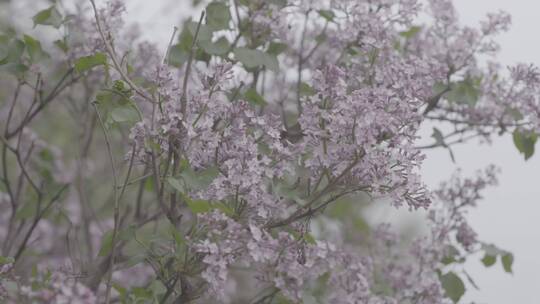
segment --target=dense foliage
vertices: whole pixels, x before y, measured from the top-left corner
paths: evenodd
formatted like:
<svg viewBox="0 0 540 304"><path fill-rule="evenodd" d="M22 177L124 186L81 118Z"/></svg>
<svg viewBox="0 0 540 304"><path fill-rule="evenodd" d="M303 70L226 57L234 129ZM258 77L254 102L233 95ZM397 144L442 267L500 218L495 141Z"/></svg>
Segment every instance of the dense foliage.
<svg viewBox="0 0 540 304"><path fill-rule="evenodd" d="M1 117L0 232L0 298L7 303L425 303L458 303L468 286L476 285L462 265L473 253L484 252L482 263L489 267L499 260L503 270L512 272L513 254L479 240L464 216L481 198L482 189L497 184L495 165L478 172L476 177L462 177L459 171L437 189L427 189L419 174L426 148L448 149L453 160L452 145L478 139L489 143L491 137L511 133L517 148L527 158L531 157L540 127L539 73L535 66L522 65L501 69L494 56L499 48L492 38L509 27L510 17L504 13L489 14L477 29L460 25L451 0L350 0L328 1L278 0L219 0L198 4L204 8L199 18L187 21L174 31L166 51L142 40L136 27L123 25L123 1L114 0L99 8L92 0L75 4L58 2L34 15L33 26L44 31L36 38L6 23L0 36ZM387 223L374 224L364 215L366 205L385 204L426 214L425 231L417 235L401 235ZM418 146L420 128L433 127L433 145Z"/></svg>

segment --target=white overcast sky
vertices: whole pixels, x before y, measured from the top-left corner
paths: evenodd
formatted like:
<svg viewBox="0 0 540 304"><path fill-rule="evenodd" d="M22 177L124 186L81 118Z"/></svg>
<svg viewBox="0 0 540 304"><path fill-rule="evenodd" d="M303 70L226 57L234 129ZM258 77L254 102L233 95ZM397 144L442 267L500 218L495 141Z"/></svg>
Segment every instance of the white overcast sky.
<svg viewBox="0 0 540 304"><path fill-rule="evenodd" d="M479 145L475 142L453 148L458 165L468 174L494 163L501 167L500 186L487 191L483 202L469 214L470 221L482 240L494 243L514 253L515 258L513 275L506 274L499 263L486 270L480 261L481 256L477 256L467 263L467 269L480 288L479 292L470 287L463 302L498 304L518 303L523 304L540 304L540 223L540 200L540 144L538 147L539 153L526 162L516 150L509 136L497 137L491 146ZM540 64L540 0L454 0L463 23L474 25L488 12L504 9L513 16L513 26L509 32L500 36L498 40L503 48L498 58L504 64L510 65L519 62ZM174 24L178 24L181 16L191 15L180 2L164 0L160 7L159 1L134 0L127 1L131 15L144 25L144 30L151 39L166 45ZM423 167L424 178L427 184L434 187L451 174L455 168L450 162L448 152L443 150L430 151Z"/></svg>

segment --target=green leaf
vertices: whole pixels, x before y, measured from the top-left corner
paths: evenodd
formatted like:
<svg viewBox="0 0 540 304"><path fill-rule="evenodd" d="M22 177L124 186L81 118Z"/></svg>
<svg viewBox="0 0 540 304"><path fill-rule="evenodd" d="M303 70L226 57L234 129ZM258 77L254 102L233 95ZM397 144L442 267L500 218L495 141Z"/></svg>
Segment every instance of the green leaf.
<svg viewBox="0 0 540 304"><path fill-rule="evenodd" d="M507 252L503 250L492 244L488 244L484 243L482 245L482 249L484 250L486 254L495 256L500 255L502 255L506 253Z"/></svg>
<svg viewBox="0 0 540 304"><path fill-rule="evenodd" d="M105 233L102 237L101 242L101 246L98 255L102 257L107 255L112 251L112 247L113 229ZM118 241L125 241L129 240L133 238L136 230L136 226L130 226L126 228L118 231L117 230L117 234L115 243L118 244Z"/></svg>
<svg viewBox="0 0 540 304"><path fill-rule="evenodd" d="M257 50L253 50L246 48L237 48L235 49L234 50L234 54L235 58L241 62L247 68L254 68L265 65L264 64L264 57L263 52Z"/></svg>
<svg viewBox="0 0 540 304"><path fill-rule="evenodd" d="M6 63L8 64L0 65L0 72L6 72L12 74L18 78L22 79L23 77L24 79L24 73L28 70L27 66L21 63Z"/></svg>
<svg viewBox="0 0 540 304"><path fill-rule="evenodd" d="M353 224L356 229L356 231L364 232L368 232L370 228L369 224L367 222L364 218L360 217L355 217L357 218L353 218Z"/></svg>
<svg viewBox="0 0 540 304"><path fill-rule="evenodd" d="M505 113L509 115L516 121L522 120L524 117L518 109L510 107L507 107Z"/></svg>
<svg viewBox="0 0 540 304"><path fill-rule="evenodd" d="M133 94L132 89L126 85L125 85L123 81L115 80L111 88L100 91L96 96L96 102L99 107L99 109L105 119L105 127L110 128L116 124L126 124L131 125L141 120L139 111L135 103L130 98Z"/></svg>
<svg viewBox="0 0 540 304"><path fill-rule="evenodd" d="M434 95L438 95L447 89L447 84L446 84L442 82L436 82L433 86L432 90L432 94Z"/></svg>
<svg viewBox="0 0 540 304"><path fill-rule="evenodd" d="M287 44L279 42L271 42L269 45L267 52L269 54L278 56L276 55L278 55L285 51L288 48Z"/></svg>
<svg viewBox="0 0 540 304"><path fill-rule="evenodd" d="M439 129L434 127L433 130L433 134L430 136L433 137L435 140L437 145L443 146L447 146L446 145L444 141L444 137L442 133Z"/></svg>
<svg viewBox="0 0 540 304"><path fill-rule="evenodd" d="M422 28L419 26L412 26L409 30L400 32L399 35L405 38L408 39L412 38L418 34Z"/></svg>
<svg viewBox="0 0 540 304"><path fill-rule="evenodd" d="M185 239L179 231L172 225L170 227L170 231L172 235L175 240L177 246L179 246L184 245L186 241Z"/></svg>
<svg viewBox="0 0 540 304"><path fill-rule="evenodd" d="M30 36L26 35L24 35L24 43L25 41L27 51L32 61L33 62L37 62L41 60L46 59L50 57L46 52L44 52L39 41Z"/></svg>
<svg viewBox="0 0 540 304"><path fill-rule="evenodd" d="M287 0L267 0L267 2L275 5L279 7L283 7L287 5ZM248 3L250 3L250 1L248 0L244 0Z"/></svg>
<svg viewBox="0 0 540 304"><path fill-rule="evenodd" d="M200 47L201 42L199 42L199 48L196 49L194 60L205 62L207 64L208 64L212 57L212 56L204 51L201 46Z"/></svg>
<svg viewBox="0 0 540 304"><path fill-rule="evenodd" d="M327 41L328 37L325 32L324 34L324 32L319 34L315 37L315 41L319 44L321 44L326 41Z"/></svg>
<svg viewBox="0 0 540 304"><path fill-rule="evenodd" d="M134 123L139 121L139 116L137 110L130 104L126 104L126 105L114 108L111 112L110 114L113 121L118 123L122 123L127 122Z"/></svg>
<svg viewBox="0 0 540 304"><path fill-rule="evenodd" d="M180 44L176 44L176 45L171 46L168 56L167 60L167 64L177 67L180 67L188 58L188 56L189 52L184 50L182 46Z"/></svg>
<svg viewBox="0 0 540 304"><path fill-rule="evenodd" d="M132 91L131 90L124 81L120 80L115 80L113 83L113 84L112 88L116 91L127 96L128 97L132 95Z"/></svg>
<svg viewBox="0 0 540 304"><path fill-rule="evenodd" d="M187 170L191 167L190 166L188 159L184 159L186 158L180 160L179 165L180 172L185 171L183 170Z"/></svg>
<svg viewBox="0 0 540 304"><path fill-rule="evenodd" d="M0 65L11 63L21 63L21 58L23 54L26 47L25 43L21 40L16 38L11 39L8 35L0 35Z"/></svg>
<svg viewBox="0 0 540 304"><path fill-rule="evenodd" d="M94 67L101 65L106 65L107 61L107 58L105 54L97 52L96 54L79 58L75 62L75 69L78 73L82 73L93 68Z"/></svg>
<svg viewBox="0 0 540 304"><path fill-rule="evenodd" d="M209 201L197 199L198 200L193 200L185 195L186 189L179 180L171 177L166 180L174 189L181 193L189 208L194 214L207 212L212 210L217 209L221 211L225 214L231 216L234 214L234 211L225 204L220 202L213 204ZM171 232L177 241L178 244L179 240L176 238L180 238L184 238L174 233L178 233L176 230L172 231Z"/></svg>
<svg viewBox="0 0 540 304"><path fill-rule="evenodd" d="M219 210L230 217L232 217L234 214L234 210L227 205L221 202L218 202L213 204L213 209L215 209Z"/></svg>
<svg viewBox="0 0 540 304"><path fill-rule="evenodd" d="M54 45L56 46L65 53L67 53L69 49L67 43L65 39L54 40Z"/></svg>
<svg viewBox="0 0 540 304"><path fill-rule="evenodd" d="M49 149L42 149L38 154L36 158L34 159L35 165L42 179L47 182L54 184L55 183L53 173L55 166L54 160L55 158L52 151Z"/></svg>
<svg viewBox="0 0 540 304"><path fill-rule="evenodd" d="M224 37L220 37L216 42L206 41L202 41L199 43L201 48L207 53L211 55L222 55L226 54L230 47L229 41Z"/></svg>
<svg viewBox="0 0 540 304"><path fill-rule="evenodd" d="M465 286L462 280L453 272L450 272L446 274L441 276L440 279L442 286L445 291L446 295L456 303L458 302L465 292Z"/></svg>
<svg viewBox="0 0 540 304"><path fill-rule="evenodd" d="M193 41L193 35L190 29L196 29L196 22L195 24L191 21L185 22L181 32L179 36L178 43L171 46L168 57L167 62L170 65L177 67L181 66L188 58L191 48ZM207 40L208 41L212 40L210 35ZM201 41L201 35L199 35L199 41Z"/></svg>
<svg viewBox="0 0 540 304"><path fill-rule="evenodd" d="M151 290L141 287L133 287L130 291L130 293L138 299L152 299L153 295L153 293Z"/></svg>
<svg viewBox="0 0 540 304"><path fill-rule="evenodd" d="M208 26L201 23L196 44L199 47L194 49L194 59L201 61L208 62L212 55L224 55L229 48L229 44L225 37L220 38L216 42L212 42L213 30ZM198 23L192 21L184 22L183 28L180 34L178 43L171 46L167 59L167 64L177 67L179 67L188 60L192 47L194 36L198 27Z"/></svg>
<svg viewBox="0 0 540 304"><path fill-rule="evenodd" d="M133 239L136 229L137 231L137 226L133 225L132 225L118 231L118 239L123 241L127 241Z"/></svg>
<svg viewBox="0 0 540 304"><path fill-rule="evenodd" d="M186 193L189 189L197 190L204 189L208 187L219 174L219 170L215 167L209 167L205 169L196 171L189 167L189 163L183 160L180 164L182 170L178 178L172 177L167 178L168 184L178 191L182 193ZM181 181L183 181L183 185Z"/></svg>
<svg viewBox="0 0 540 304"><path fill-rule="evenodd" d="M101 246L98 255L99 256L101 257L106 256L111 252L112 246L112 241L113 231L111 230L109 231L108 231L102 236L101 241Z"/></svg>
<svg viewBox="0 0 540 304"><path fill-rule="evenodd" d="M290 199L299 203L302 204L306 203L305 198L304 200L304 195L299 187L296 187L286 180L279 180L274 183L272 187L275 195L279 197L286 198Z"/></svg>
<svg viewBox="0 0 540 304"><path fill-rule="evenodd" d="M264 65L266 69L276 72L280 71L279 70L279 62L275 56L265 53L264 61Z"/></svg>
<svg viewBox="0 0 540 304"><path fill-rule="evenodd" d="M260 95L258 93L255 89L251 88L244 93L244 99L254 106L259 106L264 107L267 103L264 98Z"/></svg>
<svg viewBox="0 0 540 304"><path fill-rule="evenodd" d="M441 262L445 265L452 264L450 263L454 263L458 260L455 259L459 256L459 252L456 247L449 245L451 246L447 246L447 249L445 255L442 260Z"/></svg>
<svg viewBox="0 0 540 304"><path fill-rule="evenodd" d="M520 153L524 154L525 161L527 160L534 154L536 141L537 141L537 134L530 132L515 130L513 133L513 141L516 147Z"/></svg>
<svg viewBox="0 0 540 304"><path fill-rule="evenodd" d="M8 257L0 256L0 265L4 265L13 263L15 261L13 257Z"/></svg>
<svg viewBox="0 0 540 304"><path fill-rule="evenodd" d="M8 42L7 46L4 46L4 51L5 55L3 56L4 58L0 61L0 65L6 64L9 63L20 63L20 61L26 47L24 42L18 39L13 39Z"/></svg>
<svg viewBox="0 0 540 304"><path fill-rule="evenodd" d="M124 287L118 284L119 283L112 282L112 287L119 293L120 297L120 299L125 299L127 294L127 289Z"/></svg>
<svg viewBox="0 0 540 304"><path fill-rule="evenodd" d="M466 80L455 83L452 87L451 91L447 93L446 98L450 101L455 102L459 104L466 104L470 106L474 106L477 102L480 96L480 92L475 84L473 79L466 79Z"/></svg>
<svg viewBox="0 0 540 304"><path fill-rule="evenodd" d="M180 176L182 177L187 186L193 189L206 189L219 174L218 168L214 167L210 167L203 170L198 171L194 171L190 168L189 168L182 172Z"/></svg>
<svg viewBox="0 0 540 304"><path fill-rule="evenodd" d="M231 17L230 11L228 5L222 2L217 2L215 1L208 4L206 8L206 24L213 30L221 30L229 28L229 24Z"/></svg>
<svg viewBox="0 0 540 304"><path fill-rule="evenodd" d="M334 20L335 14L333 11L329 10L319 10L318 12L320 16L327 20L327 21L332 22Z"/></svg>
<svg viewBox="0 0 540 304"><path fill-rule="evenodd" d="M496 263L497 257L496 255L491 255L486 253L482 260L481 260L485 267L490 267Z"/></svg>
<svg viewBox="0 0 540 304"><path fill-rule="evenodd" d="M52 6L47 9L43 10L39 12L32 18L34 23L34 28L38 25L49 25L58 28L62 25L62 16L55 6Z"/></svg>
<svg viewBox="0 0 540 304"><path fill-rule="evenodd" d="M202 41L211 41L212 39L213 33L212 29L208 26L201 24L199 30L199 32L197 38L197 43L199 43ZM198 22L189 21L185 25L191 35L191 41L193 41L193 36L194 38L198 25L199 27ZM191 42L189 46L188 45L188 50L191 49Z"/></svg>
<svg viewBox="0 0 540 304"><path fill-rule="evenodd" d="M267 53L263 52L259 50L254 50L242 47L234 49L234 55L236 59L242 63L245 67L249 69L253 69L259 67L264 67L270 70L275 71L279 71L279 63L276 57Z"/></svg>
<svg viewBox="0 0 540 304"><path fill-rule="evenodd" d="M300 85L300 94L303 96L312 96L316 94L316 91L311 86L304 82L301 82Z"/></svg>
<svg viewBox="0 0 540 304"><path fill-rule="evenodd" d="M148 256L147 254L143 252L143 253L136 254L132 256L131 255L125 263L125 268L130 268L139 264L145 261Z"/></svg>
<svg viewBox="0 0 540 304"><path fill-rule="evenodd" d="M0 35L0 62L2 61L8 56L9 52L9 47L10 37L6 35Z"/></svg>
<svg viewBox="0 0 540 304"><path fill-rule="evenodd" d="M34 217L37 211L37 205L36 201L32 200L28 200L22 207L18 209L17 210L15 214L15 219L20 220L24 219L28 219Z"/></svg>
<svg viewBox="0 0 540 304"><path fill-rule="evenodd" d="M168 184L174 188L177 191L181 193L183 193L185 192L185 188L178 179L176 179L172 177L168 177L166 180Z"/></svg>
<svg viewBox="0 0 540 304"><path fill-rule="evenodd" d="M304 237L305 241L309 244L316 244L316 240L310 233L306 233L305 235L304 233Z"/></svg>
<svg viewBox="0 0 540 304"><path fill-rule="evenodd" d="M203 200L192 200L188 199L186 202L190 210L195 214L207 212L212 210L213 209L209 201Z"/></svg>
<svg viewBox="0 0 540 304"><path fill-rule="evenodd" d="M512 267L514 259L512 253L506 253L506 254L502 256L501 260L503 267L504 270L508 273L512 273Z"/></svg>
<svg viewBox="0 0 540 304"><path fill-rule="evenodd" d="M182 30L180 33L178 40L178 47L182 50L188 52L191 48L193 41L193 36L190 30L190 23L193 21L188 21L184 23Z"/></svg>

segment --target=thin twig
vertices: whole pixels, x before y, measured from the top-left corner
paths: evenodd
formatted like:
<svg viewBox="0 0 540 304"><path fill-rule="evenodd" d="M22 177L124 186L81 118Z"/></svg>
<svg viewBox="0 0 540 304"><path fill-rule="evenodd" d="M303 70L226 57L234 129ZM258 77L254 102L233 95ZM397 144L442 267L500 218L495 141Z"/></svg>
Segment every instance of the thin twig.
<svg viewBox="0 0 540 304"><path fill-rule="evenodd" d="M308 203L304 205L299 208L288 217L283 220L267 225L267 228L274 228L289 224L303 217L308 214L311 209L312 205L314 204L330 190L358 164L359 158L355 156L355 158L348 167L343 170L336 178L329 182L327 186L325 187L312 197ZM306 214L305 210L309 210Z"/></svg>
<svg viewBox="0 0 540 304"><path fill-rule="evenodd" d="M43 100L36 109L32 112L27 114L21 123L12 131L6 133L6 139L9 139L14 136L18 133L35 118L35 116L43 110L49 103L53 101L55 97L70 85L78 81L79 78L75 78L64 85L64 81L73 73L73 68L70 68L63 76L53 89L49 95L43 99Z"/></svg>
<svg viewBox="0 0 540 304"><path fill-rule="evenodd" d="M136 149L135 145L133 145L132 151L128 168L128 172L127 173L122 187L120 192L118 200L120 201L123 195L128 184L129 180L132 170L134 162L135 157Z"/></svg>
<svg viewBox="0 0 540 304"><path fill-rule="evenodd" d="M94 107L100 124L104 134L105 139L113 176L113 184L114 206L114 226L112 235L111 246L111 255L109 263L108 275L107 279L106 288L105 303L108 304L110 300L111 283L112 275L114 264L116 241L119 224L119 197L117 193L118 182L117 177L117 172L113 154L112 152L109 135L107 131L100 113L95 102L91 104L94 106Z"/></svg>
<svg viewBox="0 0 540 304"><path fill-rule="evenodd" d="M184 75L182 90L182 94L180 99L181 105L181 112L184 117L186 113L187 103L187 89L189 77L190 72L193 59L194 52L200 29L205 14L204 10L201 14L195 33L193 39L187 63L186 68Z"/></svg>
<svg viewBox="0 0 540 304"><path fill-rule="evenodd" d="M135 92L148 101L152 103L157 103L153 99L146 94L143 89L136 85L127 75L123 70L116 56L114 49L107 38L105 34L100 20L98 11L94 0L90 0L93 9L97 27L104 44L116 70L119 72L122 78Z"/></svg>
<svg viewBox="0 0 540 304"><path fill-rule="evenodd" d="M20 81L16 88L11 106L9 110L8 115L4 129L4 137L7 139L3 142L2 153L2 163L3 177L3 181L6 187L6 189L10 198L10 202L12 207L12 215L14 215L17 207L9 179L9 175L7 165L7 150L9 146L7 140L9 132L8 130L10 122L20 91L21 85Z"/></svg>
<svg viewBox="0 0 540 304"><path fill-rule="evenodd" d="M165 55L163 59L163 64L168 64L169 62L170 50L172 46L172 44L174 40L174 38L178 29L175 25L167 48L166 51Z"/></svg>
<svg viewBox="0 0 540 304"><path fill-rule="evenodd" d="M303 62L304 64L303 56L305 40L305 38L307 31L307 24L310 11L308 10L305 15L305 18L303 26L303 31L301 37L300 44L300 48L298 56L297 85L296 91L297 103L297 107L298 115L302 115L301 93L302 72L303 68Z"/></svg>
<svg viewBox="0 0 540 304"><path fill-rule="evenodd" d="M27 232L18 250L14 257L15 262L17 262L24 251L29 240L34 230L39 222L45 214L53 204L61 195L70 184L66 184L53 196L45 208L41 210L39 210L41 204L38 201L38 209L35 217L30 228ZM41 194L38 195L39 199L37 200L41 200Z"/></svg>

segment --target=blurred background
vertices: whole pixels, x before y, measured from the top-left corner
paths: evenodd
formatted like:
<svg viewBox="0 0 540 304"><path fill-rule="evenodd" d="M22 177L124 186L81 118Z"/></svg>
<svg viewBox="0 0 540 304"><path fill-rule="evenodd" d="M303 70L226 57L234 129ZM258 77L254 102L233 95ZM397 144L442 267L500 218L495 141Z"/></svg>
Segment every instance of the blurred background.
<svg viewBox="0 0 540 304"><path fill-rule="evenodd" d="M486 269L478 260L469 260L467 267L481 289L477 290L469 288L464 299L478 303L522 303L529 304L540 303L540 258L540 155L536 154L526 162L516 151L510 136L494 138L492 146L480 145L474 142L455 147L456 163L466 173L470 173L491 163L497 164L502 170L499 187L487 189L483 202L469 214L470 223L482 239L499 245L515 253L514 276L509 276L496 267ZM538 13L540 2L528 0L454 0L463 23L474 25L488 12L503 10L512 15L513 24L509 32L502 34L498 40L501 45L501 51L498 58L503 66L520 62L540 64L540 38L536 33L540 26L540 19ZM428 157L423 166L424 180L430 185L435 185L453 169L449 164L447 151L436 150L428 151Z"/></svg>
<svg viewBox="0 0 540 304"><path fill-rule="evenodd" d="M514 146L510 136L495 137L491 145L481 144L475 141L453 147L456 163L452 164L447 149L426 150L427 158L423 166L424 181L433 188L452 174L458 166L466 176L493 163L502 169L499 187L487 189L483 200L478 207L468 214L471 225L478 232L480 239L493 243L512 252L515 258L512 276L505 273L498 264L486 269L480 261L481 254L467 261L467 270L475 280L480 289L476 291L472 286L468 286L463 302L500 304L513 303L533 304L540 303L540 255L540 157L539 152L526 162ZM529 0L454 0L462 22L468 25L477 25L479 21L486 13L501 10L509 12L513 18L513 25L509 31L498 38L502 48L498 58L502 65L508 65L520 62L533 63L540 66L540 38L538 34L540 27L540 20L539 16L540 2ZM128 10L127 23L137 22L144 37L158 44L164 51L174 27L180 24L183 18L196 14L190 8L191 0L126 0ZM27 1L0 1L5 6L10 6L10 10L0 8L0 19L9 22L20 23L20 20L28 20L39 10L48 6L45 0L29 7ZM398 212L388 208L376 207L368 211L372 221L388 221L396 224L397 229L408 229L422 217L418 214L411 214L406 211ZM422 135L424 142L430 142L431 128L426 127ZM23 24L30 31L31 23Z"/></svg>

